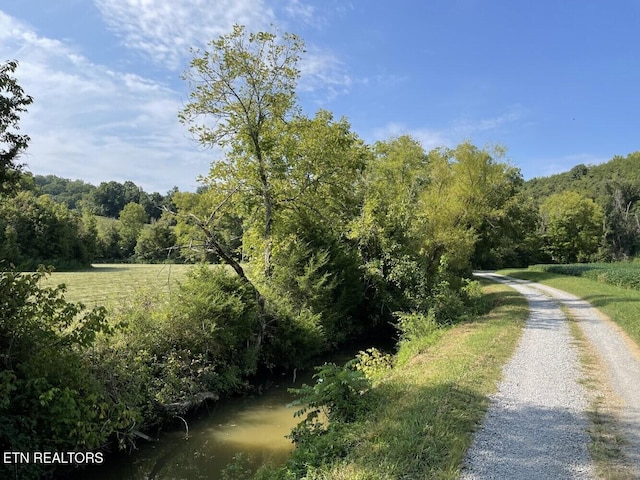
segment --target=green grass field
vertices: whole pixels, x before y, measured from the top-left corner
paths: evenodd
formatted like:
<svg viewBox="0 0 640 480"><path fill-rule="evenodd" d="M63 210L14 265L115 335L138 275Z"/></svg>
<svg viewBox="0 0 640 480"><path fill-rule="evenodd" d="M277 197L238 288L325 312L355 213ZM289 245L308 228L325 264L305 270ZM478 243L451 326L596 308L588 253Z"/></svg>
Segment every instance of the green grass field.
<svg viewBox="0 0 640 480"><path fill-rule="evenodd" d="M529 268L530 270L553 273L586 278L596 280L602 283L631 289L640 290L640 263L620 262L615 263L599 263L577 264L543 265L536 265Z"/></svg>
<svg viewBox="0 0 640 480"><path fill-rule="evenodd" d="M148 289L162 292L168 294L194 265L170 264L94 264L90 270L73 272L56 272L42 281L43 285L52 287L62 283L67 286L66 299L73 302L81 302L89 306L103 305L107 306L116 304L132 296L141 289Z"/></svg>

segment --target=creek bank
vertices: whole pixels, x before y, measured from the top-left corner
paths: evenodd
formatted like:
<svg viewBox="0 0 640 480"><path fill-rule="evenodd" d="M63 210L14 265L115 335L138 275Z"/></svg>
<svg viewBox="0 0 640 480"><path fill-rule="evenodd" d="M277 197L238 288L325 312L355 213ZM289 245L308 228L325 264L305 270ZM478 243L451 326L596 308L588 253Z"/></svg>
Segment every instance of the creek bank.
<svg viewBox="0 0 640 480"><path fill-rule="evenodd" d="M150 433L154 441L141 441L131 453L115 452L105 456L105 462L101 466L88 467L57 478L61 480L82 480L89 477L96 480L142 480L158 478L178 478L190 480L205 478L214 480L222 478L221 472L238 454L250 460L246 464L255 470L264 463L282 464L294 448L293 443L286 437L301 420L292 416L298 407L287 406L296 398L287 389L313 383L314 368L307 368L294 371L280 371L258 376L252 380L250 390L244 395L224 397L216 401L206 401L183 416L187 426L177 416L167 422L163 430ZM328 362L340 365L353 358L356 353L374 345L379 348L393 348L392 340L373 336L366 342L351 342L338 351L317 358L314 364L319 365Z"/></svg>

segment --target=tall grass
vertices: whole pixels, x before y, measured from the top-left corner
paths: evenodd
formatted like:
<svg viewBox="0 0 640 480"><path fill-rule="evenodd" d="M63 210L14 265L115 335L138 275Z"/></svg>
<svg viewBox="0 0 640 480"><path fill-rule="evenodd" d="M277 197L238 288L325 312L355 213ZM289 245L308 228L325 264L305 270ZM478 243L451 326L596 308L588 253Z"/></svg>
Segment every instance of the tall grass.
<svg viewBox="0 0 640 480"><path fill-rule="evenodd" d="M531 270L588 278L607 284L633 289L640 290L640 264L636 263L621 262L617 263L601 263L579 264L539 265L532 266Z"/></svg>

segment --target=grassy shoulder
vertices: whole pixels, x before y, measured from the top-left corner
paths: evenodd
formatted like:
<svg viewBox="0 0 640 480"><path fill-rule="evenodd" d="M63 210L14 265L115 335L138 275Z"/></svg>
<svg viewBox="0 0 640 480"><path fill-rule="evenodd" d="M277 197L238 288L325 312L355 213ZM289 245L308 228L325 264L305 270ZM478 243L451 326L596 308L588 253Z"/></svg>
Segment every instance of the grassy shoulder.
<svg viewBox="0 0 640 480"><path fill-rule="evenodd" d="M377 380L371 392L371 407L366 415L340 432L339 441L343 443L339 455L328 455L322 463L306 470L304 479L337 479L456 478L475 430L482 420L488 405L487 395L494 392L501 375L503 365L513 353L521 334L528 310L525 299L509 288L495 284L485 286L488 303L491 307L488 313L472 321L454 326L425 338L415 339L419 346L403 344L397 358L405 358ZM295 478L288 475L285 470L258 473L258 478ZM410 349L413 355L405 355L402 349Z"/></svg>
<svg viewBox="0 0 640 480"><path fill-rule="evenodd" d="M564 311L570 321L569 326L575 345L579 348L582 374L581 382L589 400L589 406L586 412L589 423L588 431L591 441L589 445L589 449L596 471L598 478L609 480L630 480L634 478L632 466L623 452L623 446L626 442L619 419L620 400L611 390L600 357L579 326L579 322L572 316L570 311L565 307Z"/></svg>
<svg viewBox="0 0 640 480"><path fill-rule="evenodd" d="M640 321L638 317L638 308L640 304L640 291L606 284L597 281L589 278L569 276L555 273L535 271L528 269L509 269L499 271L499 273L537 282L563 290L578 296L587 301L619 325L636 344L640 346Z"/></svg>

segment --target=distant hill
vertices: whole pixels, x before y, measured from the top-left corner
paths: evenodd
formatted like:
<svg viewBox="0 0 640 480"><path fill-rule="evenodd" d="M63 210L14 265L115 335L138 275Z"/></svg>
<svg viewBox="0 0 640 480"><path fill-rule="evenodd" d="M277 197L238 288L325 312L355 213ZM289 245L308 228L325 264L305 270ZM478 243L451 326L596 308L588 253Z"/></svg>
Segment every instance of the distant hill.
<svg viewBox="0 0 640 480"><path fill-rule="evenodd" d="M606 163L593 166L577 165L567 172L547 177L537 178L525 182L524 193L539 204L545 201L549 196L567 191L573 191L592 199L601 206L604 214L603 233L599 249L599 258L603 260L621 260L640 257L640 152L634 152L625 157L617 156Z"/></svg>
<svg viewBox="0 0 640 480"><path fill-rule="evenodd" d="M587 196L604 206L608 201L617 186L624 185L640 192L640 152L634 152L625 157L617 156L603 164L589 166L582 164L574 166L570 171L546 177L535 178L525 182L525 192L536 200L540 201L555 193L559 193L568 190L572 190Z"/></svg>

